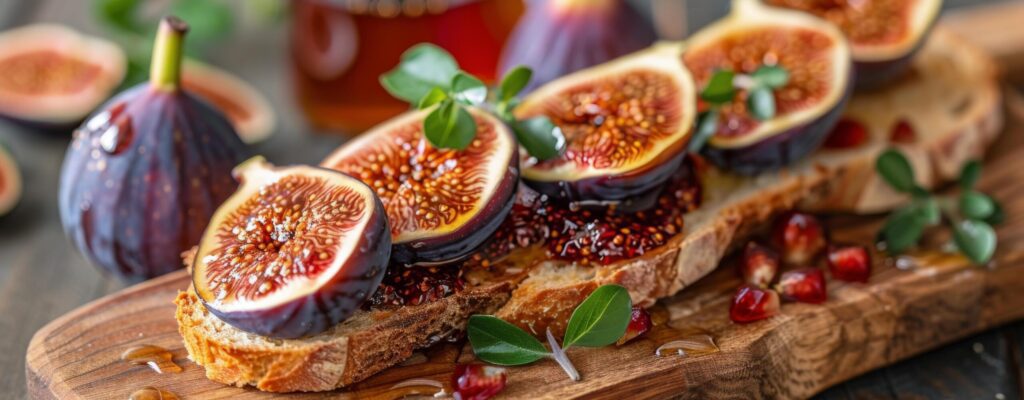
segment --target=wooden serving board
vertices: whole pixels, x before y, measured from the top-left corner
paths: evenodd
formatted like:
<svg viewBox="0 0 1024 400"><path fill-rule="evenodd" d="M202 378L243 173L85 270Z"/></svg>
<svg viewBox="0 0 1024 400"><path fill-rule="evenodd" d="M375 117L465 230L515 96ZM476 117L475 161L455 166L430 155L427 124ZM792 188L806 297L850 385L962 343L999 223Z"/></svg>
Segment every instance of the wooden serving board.
<svg viewBox="0 0 1024 400"><path fill-rule="evenodd" d="M1001 201L1009 218L998 230L1000 241L995 260L986 266L973 266L963 257L937 253L921 253L894 260L875 254L875 273L868 284L850 284L829 280L829 301L823 305L785 304L780 316L748 325L735 325L728 320L728 303L738 282L731 268L721 268L675 297L663 301L653 309L657 326L647 335L622 347L571 350L569 354L584 378L581 382L571 382L554 362L545 360L530 366L513 368L504 395L513 398L761 398L801 398L810 396L834 384L963 337L1024 316L1024 210L1024 103L1016 96L1007 96L1011 104L1006 131L992 150L980 187ZM410 379L447 381L455 363L474 360L467 345L443 344L414 356L405 365L393 367L347 390L325 393L273 395L246 388L229 387L206 379L202 368L188 360L174 321L174 296L191 282L183 270L137 285L86 305L48 324L34 335L27 354L27 383L33 399L124 398L142 386L156 386L186 398L394 398L417 393L429 396L437 390L425 385L394 388ZM125 348L144 343L170 349L184 372L159 374L145 366L129 365L119 359ZM871 243L882 218L836 217L828 219L834 240ZM720 350L709 354L655 356L656 349L664 343L697 335L709 335ZM946 239L940 236L928 239L939 244Z"/></svg>

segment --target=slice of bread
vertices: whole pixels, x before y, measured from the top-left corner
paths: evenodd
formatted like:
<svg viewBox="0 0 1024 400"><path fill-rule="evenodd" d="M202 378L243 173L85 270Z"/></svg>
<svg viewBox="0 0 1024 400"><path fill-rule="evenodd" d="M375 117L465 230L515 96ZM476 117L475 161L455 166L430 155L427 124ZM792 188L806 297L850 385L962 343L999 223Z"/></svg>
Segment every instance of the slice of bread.
<svg viewBox="0 0 1024 400"><path fill-rule="evenodd" d="M635 304L652 305L657 299L675 294L713 270L728 250L779 212L794 207L857 212L879 212L906 200L884 186L874 173L874 159L887 146L892 122L906 118L916 130L916 142L899 146L909 154L922 183L930 187L953 178L967 160L979 158L1001 129L1001 106L995 68L989 57L938 28L915 62L914 71L907 79L885 90L856 94L847 114L865 124L871 132L871 142L850 150L825 150L789 169L751 178L739 177L711 169L702 176L704 195L702 208L686 216L686 232L662 247L639 258L601 267L568 265L551 260L531 264L530 270L512 275L470 279L468 289L433 303L360 313L330 331L302 340L276 340L245 333L221 322L207 312L190 289L177 297L179 328L191 359L205 368L209 379L238 386L251 385L265 391L321 391L346 386L406 359L417 348L426 347L463 328L469 314L493 313L538 335L550 328L559 335L572 310L597 286L613 282L627 287Z"/></svg>

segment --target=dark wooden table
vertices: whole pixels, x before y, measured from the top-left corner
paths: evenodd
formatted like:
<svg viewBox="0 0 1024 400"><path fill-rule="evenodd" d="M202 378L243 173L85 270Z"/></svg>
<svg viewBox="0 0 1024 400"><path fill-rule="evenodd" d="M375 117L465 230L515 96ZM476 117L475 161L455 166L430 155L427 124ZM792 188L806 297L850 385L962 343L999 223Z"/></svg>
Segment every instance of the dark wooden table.
<svg viewBox="0 0 1024 400"><path fill-rule="evenodd" d="M121 288L121 284L102 275L75 251L63 234L56 205L59 171L70 134L42 134L0 121L0 140L9 147L20 165L25 183L25 192L18 208L0 221L0 336L0 398L25 398L24 356L26 348L34 332L47 322L84 303ZM897 398L1016 399L1022 395L1021 344L1024 340L1023 322L990 331L841 384L820 395L823 399ZM255 148L277 164L315 162L343 141L344 137L314 133L305 125L292 100L289 86L284 26L251 25L243 14L243 22L232 38L230 46L224 46L208 60L236 73L268 94L279 119L278 130L271 139ZM30 1L0 0L0 29L30 21L65 23L91 34L104 33L89 16L90 1Z"/></svg>

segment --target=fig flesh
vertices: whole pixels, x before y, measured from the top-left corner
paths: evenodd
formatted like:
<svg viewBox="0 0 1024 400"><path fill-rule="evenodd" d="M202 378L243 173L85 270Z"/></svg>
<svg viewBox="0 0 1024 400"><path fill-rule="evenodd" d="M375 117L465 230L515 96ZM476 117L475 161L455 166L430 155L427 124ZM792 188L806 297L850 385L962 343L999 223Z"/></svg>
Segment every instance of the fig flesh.
<svg viewBox="0 0 1024 400"><path fill-rule="evenodd" d="M852 68L848 44L838 29L826 21L802 12L765 6L754 0L735 0L729 16L695 34L691 39L683 57L699 87L704 87L716 71L725 69L744 74L751 74L763 66L778 66L787 70L789 78L786 84L773 92L776 111L770 119L757 120L746 107L748 93L746 89L738 88L734 100L719 108L717 130L704 148L704 153L714 164L741 174L750 175L780 168L802 158L819 147L840 116L843 107L850 97Z"/></svg>
<svg viewBox="0 0 1024 400"><path fill-rule="evenodd" d="M0 115L16 121L39 127L55 129L68 129L78 123L106 99L122 80L125 74L126 58L120 48L104 40L85 36L59 25L36 24L0 33Z"/></svg>
<svg viewBox="0 0 1024 400"><path fill-rule="evenodd" d="M765 0L770 4L781 7L793 8L812 13L831 22L840 28L850 42L856 75L857 88L868 88L880 86L897 78L907 70L914 55L921 47L938 17L943 0L846 0L842 1L828 0Z"/></svg>
<svg viewBox="0 0 1024 400"><path fill-rule="evenodd" d="M167 18L161 25L154 54L150 81L123 92L108 102L76 130L62 167L59 200L61 218L65 231L81 252L95 264L127 281L136 282L181 268L180 254L198 242L215 208L233 192L237 184L231 176L232 168L248 157L248 151L224 115L207 103L180 89L179 82L181 43L186 27L179 19Z"/></svg>
<svg viewBox="0 0 1024 400"><path fill-rule="evenodd" d="M695 93L693 79L679 58L678 48L672 46L657 46L651 49L563 77L540 88L525 98L515 111L517 118L525 119L541 115L547 116L561 129L566 141L564 154L542 162L525 154L521 162L523 179L533 188L552 197L574 201L622 201L650 192L663 183L678 169L690 137L695 115Z"/></svg>
<svg viewBox="0 0 1024 400"><path fill-rule="evenodd" d="M509 128L486 112L470 109L478 128L476 136L465 150L439 149L431 146L422 133L423 121L430 109L405 114L374 128L335 151L321 165L350 175L371 186L382 200L386 210L393 241L392 262L399 264L439 265L459 260L470 254L494 233L511 209L518 180L518 145Z"/></svg>
<svg viewBox="0 0 1024 400"><path fill-rule="evenodd" d="M236 167L235 174L241 184L238 190L215 212L199 246L193 266L193 283L196 292L210 311L224 321L247 332L278 338L296 338L320 333L350 317L367 299L381 282L387 267L391 242L383 206L370 187L349 176L331 170L302 166L275 168L259 156Z"/></svg>
<svg viewBox="0 0 1024 400"><path fill-rule="evenodd" d="M19 169L17 165L11 156L3 146L0 146L0 216L8 214L18 203L20 199L22 190L22 182Z"/></svg>
<svg viewBox="0 0 1024 400"><path fill-rule="evenodd" d="M205 100L224 112L233 125L237 133L245 143L256 143L264 140L273 132L276 122L276 117L267 99L257 90L247 83L227 72L199 62L190 60L185 62L181 83L184 89Z"/></svg>

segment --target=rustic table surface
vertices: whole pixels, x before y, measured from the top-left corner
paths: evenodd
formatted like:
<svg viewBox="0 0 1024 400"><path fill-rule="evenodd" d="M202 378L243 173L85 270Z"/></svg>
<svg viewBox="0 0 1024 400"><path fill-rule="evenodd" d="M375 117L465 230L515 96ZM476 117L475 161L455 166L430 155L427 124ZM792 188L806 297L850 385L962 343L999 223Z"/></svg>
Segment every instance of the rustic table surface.
<svg viewBox="0 0 1024 400"><path fill-rule="evenodd" d="M0 398L25 398L24 356L26 348L34 332L49 321L82 304L121 288L121 284L102 275L77 253L63 235L56 206L59 171L70 134L41 133L0 122L0 141L7 145L20 165L25 183L25 192L18 209L0 221L0 338ZM1024 395L1024 371L1021 367L1024 321L978 335L838 385L819 395L823 399L898 398L1017 399ZM232 45L222 47L209 61L233 71L266 93L277 110L279 125L275 136L255 149L277 164L311 162L320 159L343 141L343 137L315 133L304 124L292 100L287 77L286 37L282 26L243 24L231 39ZM32 1L0 0L0 28L38 21L65 23L89 33L99 34L103 32L89 15L90 1ZM973 0L959 0L951 3L964 4ZM252 62L253 55L258 55L260 62Z"/></svg>

